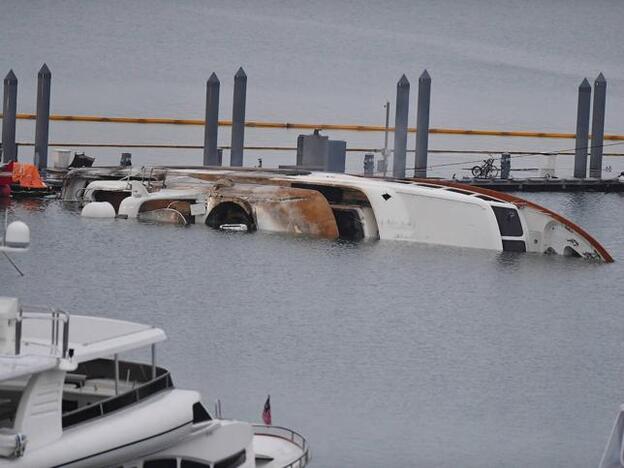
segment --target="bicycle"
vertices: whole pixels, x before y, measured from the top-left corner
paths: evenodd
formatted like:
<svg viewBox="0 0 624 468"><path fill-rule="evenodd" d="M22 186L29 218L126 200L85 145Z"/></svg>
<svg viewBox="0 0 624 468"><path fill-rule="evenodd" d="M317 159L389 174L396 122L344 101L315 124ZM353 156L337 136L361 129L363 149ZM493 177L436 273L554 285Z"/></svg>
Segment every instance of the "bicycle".
<svg viewBox="0 0 624 468"><path fill-rule="evenodd" d="M482 165L477 165L472 167L471 171L472 175L476 178L495 178L499 175L500 169L494 165L494 158L489 158L484 160Z"/></svg>

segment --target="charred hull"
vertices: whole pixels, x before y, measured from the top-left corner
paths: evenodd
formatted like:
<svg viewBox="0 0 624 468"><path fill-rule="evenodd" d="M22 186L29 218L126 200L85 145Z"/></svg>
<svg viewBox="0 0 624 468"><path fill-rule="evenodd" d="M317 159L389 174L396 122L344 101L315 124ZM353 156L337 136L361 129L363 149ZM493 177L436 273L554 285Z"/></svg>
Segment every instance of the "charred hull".
<svg viewBox="0 0 624 468"><path fill-rule="evenodd" d="M364 240L386 239L501 251L548 253L580 257L605 262L613 262L612 257L600 243L576 224L542 206L507 194L460 184L441 182L429 179L397 180L362 177L318 172L192 167L156 167L148 172L99 168L74 170L66 178L62 194L63 200L87 203L93 201L109 201L119 216L185 224L204 224L218 229L224 226L239 226L249 232L256 230L307 235L331 239Z"/></svg>

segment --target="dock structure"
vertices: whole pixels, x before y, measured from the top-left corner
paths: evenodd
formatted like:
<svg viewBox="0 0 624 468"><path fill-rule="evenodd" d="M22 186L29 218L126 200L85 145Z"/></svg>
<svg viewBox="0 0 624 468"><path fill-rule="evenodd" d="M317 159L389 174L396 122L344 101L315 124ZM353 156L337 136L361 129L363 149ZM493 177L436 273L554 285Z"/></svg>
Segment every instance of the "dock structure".
<svg viewBox="0 0 624 468"><path fill-rule="evenodd" d="M16 120L17 92L18 80L12 69L10 70L4 80L3 110L2 129L2 162L17 161L16 128Z"/></svg>
<svg viewBox="0 0 624 468"><path fill-rule="evenodd" d="M205 129L204 134L204 141L203 164L206 166L216 166L222 164L218 159L218 128L219 106L220 82L216 74L213 72L207 82L206 91Z"/></svg>
<svg viewBox="0 0 624 468"><path fill-rule="evenodd" d="M403 74L397 84L396 96L395 113L394 145L393 166L393 176L397 178L401 178L405 177L406 165L406 155L409 111L409 105L410 83L406 76Z"/></svg>
<svg viewBox="0 0 624 468"><path fill-rule="evenodd" d="M431 178L432 182L436 180L442 180L446 182L458 182L472 186L505 192L602 192L606 193L613 192L624 192L624 182L620 182L618 178L608 179L595 179L591 178L577 179L561 179L557 178L543 179L460 179L456 180L450 179L439 179Z"/></svg>
<svg viewBox="0 0 624 468"><path fill-rule="evenodd" d="M221 166L223 150L230 150L230 167L244 167L244 151L299 151L299 147L267 145L263 146L245 145L245 128L284 129L308 129L316 131L384 132L384 148L347 146L347 141L327 138L326 148L305 164L305 168L331 172L345 172L345 154L364 153L365 175L386 174L388 156L392 154L392 178L404 179L413 173L414 178L426 178L428 170L457 163L430 165L427 155L436 153L461 154L490 154L490 167L494 153L501 153L501 179L497 175L500 169L480 175L473 179L463 178L462 182L478 187L485 187L503 191L586 191L621 192L624 184L617 179L603 179L603 156L624 156L624 153L605 153L603 147L624 144L624 134L604 134L607 80L600 72L592 87L586 77L579 86L576 133L445 128L430 128L431 77L426 69L419 75L416 108L416 127L409 127L410 111L410 82L404 73L396 84L395 119L394 127L389 127L389 103L386 103L386 126L328 123L267 122L246 119L247 75L241 66L234 76L232 120L219 120L220 80L214 72L206 82L205 119L133 117L111 117L91 115L66 115L50 114L51 71L45 63L38 72L37 89L37 109L35 114L17 113L17 79L12 70L5 77L2 115L2 162L16 161L19 146L34 146L34 164L42 171L54 171L57 167L48 167L48 146L71 148L119 148L126 151L131 148L202 150L201 164L205 166ZM203 144L179 144L67 142L49 143L49 121L204 126ZM575 139L575 148L556 152L539 152L429 149L429 134L438 135L450 135L562 139ZM542 155L552 160L556 154L574 154L574 179L561 179L554 176L554 163L549 168L548 178L509 178L509 171L526 169L511 169L511 158L518 155ZM34 141L15 142L16 119L36 120ZM224 126L231 126L231 146L218 145L218 130ZM407 149L408 133L416 133L414 149ZM407 153L414 153L414 167L406 168ZM388 133L394 131L394 148L391 152L388 147ZM383 160L375 161L375 153L382 155ZM587 178L588 155L590 171ZM606 167L604 172L610 172L612 168ZM375 162L380 164L375 172Z"/></svg>

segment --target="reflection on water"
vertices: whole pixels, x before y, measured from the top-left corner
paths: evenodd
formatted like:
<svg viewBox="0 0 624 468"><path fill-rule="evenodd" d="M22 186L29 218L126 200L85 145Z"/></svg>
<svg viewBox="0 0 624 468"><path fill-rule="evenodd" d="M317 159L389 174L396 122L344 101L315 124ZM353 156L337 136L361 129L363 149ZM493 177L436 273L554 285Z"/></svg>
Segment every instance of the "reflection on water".
<svg viewBox="0 0 624 468"><path fill-rule="evenodd" d="M532 198L578 221L610 249L617 262L607 266L559 256L501 253L394 242L348 243L259 233L245 234L217 232L198 225L182 229L123 220L81 219L75 209L66 209L57 201L11 203L9 215L26 221L32 229L32 251L15 259L27 276L20 279L7 264L0 264L0 280L4 294L19 295L30 303L58 305L73 313L105 315L161 325L171 337L159 354L179 385L201 389L209 406L216 397L222 399L226 416L258 421L266 393L271 393L275 423L294 427L311 439L315 466L596 466L618 405L624 400L624 375L621 310L624 245L621 234L624 204L618 195L582 194L531 194Z"/></svg>

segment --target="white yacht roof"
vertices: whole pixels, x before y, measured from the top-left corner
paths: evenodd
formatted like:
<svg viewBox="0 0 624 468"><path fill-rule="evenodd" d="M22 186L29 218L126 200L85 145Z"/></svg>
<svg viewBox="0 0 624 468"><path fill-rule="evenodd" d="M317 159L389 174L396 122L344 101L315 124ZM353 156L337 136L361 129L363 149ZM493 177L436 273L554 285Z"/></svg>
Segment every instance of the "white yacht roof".
<svg viewBox="0 0 624 468"><path fill-rule="evenodd" d="M71 315L69 323L69 348L74 350L74 362L82 362L101 357L106 357L122 352L144 347L165 340L166 336L164 330L148 325L120 320L89 316ZM26 320L23 325L22 340L22 353L42 355L50 350L50 339L51 333L50 322L39 320Z"/></svg>
<svg viewBox="0 0 624 468"><path fill-rule="evenodd" d="M118 353L148 346L166 339L164 331L153 326L120 320L96 317L72 315L69 321L69 333L68 348L74 351L71 363L75 364L101 357L109 357ZM62 325L59 330L59 342L56 346L52 344L51 320L30 320L26 315L23 321L20 354L0 354L0 380L7 380L59 367L61 360L63 336Z"/></svg>

